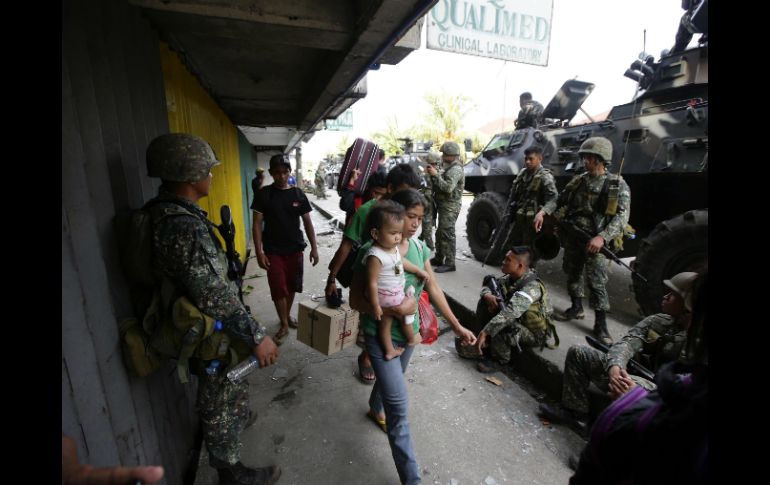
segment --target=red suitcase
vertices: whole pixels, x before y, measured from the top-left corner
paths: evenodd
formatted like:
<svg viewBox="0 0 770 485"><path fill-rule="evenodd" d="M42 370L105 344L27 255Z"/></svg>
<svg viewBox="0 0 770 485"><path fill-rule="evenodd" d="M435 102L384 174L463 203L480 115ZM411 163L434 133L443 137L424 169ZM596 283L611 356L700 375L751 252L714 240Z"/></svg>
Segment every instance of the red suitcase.
<svg viewBox="0 0 770 485"><path fill-rule="evenodd" d="M355 193L360 195L364 193L370 176L377 171L379 163L378 157L379 147L375 143L361 138L357 138L347 151L340 172L337 185L337 192L341 195L342 189L346 187L350 178L353 169L357 168L361 173L356 181L353 189Z"/></svg>

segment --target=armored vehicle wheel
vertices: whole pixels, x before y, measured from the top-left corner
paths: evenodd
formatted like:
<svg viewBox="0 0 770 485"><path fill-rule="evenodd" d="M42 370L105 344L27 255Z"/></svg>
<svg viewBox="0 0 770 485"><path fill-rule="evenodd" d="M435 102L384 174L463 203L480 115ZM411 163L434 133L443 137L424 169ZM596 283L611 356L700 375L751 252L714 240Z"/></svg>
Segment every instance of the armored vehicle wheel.
<svg viewBox="0 0 770 485"><path fill-rule="evenodd" d="M506 209L507 200L505 196L495 192L484 192L474 200L469 209L466 225L466 232L471 251L476 259L483 262L491 248L495 235ZM486 262L490 265L499 265L502 261L503 255L501 250L496 254L492 254Z"/></svg>
<svg viewBox="0 0 770 485"><path fill-rule="evenodd" d="M633 278L633 287L636 299L642 313L648 315L661 311L661 302L663 295L669 291L663 284L663 280L683 271L698 271L707 262L708 250L708 210L692 210L661 223L641 242L634 265L635 269L648 280L646 284L637 278Z"/></svg>

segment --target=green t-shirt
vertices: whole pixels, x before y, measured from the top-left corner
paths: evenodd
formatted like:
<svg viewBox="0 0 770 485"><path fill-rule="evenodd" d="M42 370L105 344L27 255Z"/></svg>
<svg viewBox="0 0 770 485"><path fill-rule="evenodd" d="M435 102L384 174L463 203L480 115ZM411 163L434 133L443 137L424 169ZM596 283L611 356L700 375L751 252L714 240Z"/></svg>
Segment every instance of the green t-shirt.
<svg viewBox="0 0 770 485"><path fill-rule="evenodd" d="M352 240L361 244L371 239L370 235L366 230L366 219L372 207L376 204L377 199L373 199L361 205L356 212L344 232L344 236Z"/></svg>
<svg viewBox="0 0 770 485"><path fill-rule="evenodd" d="M423 241L412 237L409 241L409 249L404 257L421 269L424 269L426 261L430 260L430 250ZM360 325L366 335L377 336L378 323L367 314L362 313L360 316ZM415 298L419 298L422 291L424 283L413 273L405 272L405 277L406 281L404 291L410 286L414 286L415 290ZM366 267L363 261L363 256L372 245L372 241L368 240L359 250L354 266L357 271L366 271ZM404 342L406 339L401 330L401 326L399 322L394 320L391 326L391 336L394 341ZM416 312L413 324L413 329L415 333L419 332L419 312Z"/></svg>

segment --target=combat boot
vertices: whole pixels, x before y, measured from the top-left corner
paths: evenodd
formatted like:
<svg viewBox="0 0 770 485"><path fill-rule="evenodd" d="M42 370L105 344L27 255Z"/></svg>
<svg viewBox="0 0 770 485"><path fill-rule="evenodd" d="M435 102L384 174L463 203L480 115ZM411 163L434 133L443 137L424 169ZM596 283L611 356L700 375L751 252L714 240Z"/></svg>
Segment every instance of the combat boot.
<svg viewBox="0 0 770 485"><path fill-rule="evenodd" d="M456 271L456 266L453 264L447 264L439 266L433 270L435 271L433 272L438 273L452 272Z"/></svg>
<svg viewBox="0 0 770 485"><path fill-rule="evenodd" d="M606 345L612 345L613 341L608 331L606 321L606 312L602 310L595 310L595 323L593 329L593 335L599 340Z"/></svg>
<svg viewBox="0 0 770 485"><path fill-rule="evenodd" d="M554 319L562 321L567 321L575 319L583 319L585 315L582 304L582 298L578 297L571 297L572 306L560 314L554 312Z"/></svg>
<svg viewBox="0 0 770 485"><path fill-rule="evenodd" d="M470 359L478 359L482 357L482 356L474 345L462 345L462 339L458 337L455 337L455 348L459 356L463 358Z"/></svg>
<svg viewBox="0 0 770 485"><path fill-rule="evenodd" d="M232 465L226 462L213 458L209 462L217 471L219 479L219 485L271 485L277 482L281 475L282 471L280 467L276 465L254 469L245 466L240 461Z"/></svg>
<svg viewBox="0 0 770 485"><path fill-rule="evenodd" d="M540 403L538 413L541 416L554 423L560 423L568 426L578 433L581 437L586 438L588 433L588 428L587 424L588 418L588 414L570 410L560 405L556 405L552 406L544 403Z"/></svg>
<svg viewBox="0 0 770 485"><path fill-rule="evenodd" d="M443 259L440 259L436 257L434 257L430 259L430 262L431 264L434 268L442 265L443 263Z"/></svg>

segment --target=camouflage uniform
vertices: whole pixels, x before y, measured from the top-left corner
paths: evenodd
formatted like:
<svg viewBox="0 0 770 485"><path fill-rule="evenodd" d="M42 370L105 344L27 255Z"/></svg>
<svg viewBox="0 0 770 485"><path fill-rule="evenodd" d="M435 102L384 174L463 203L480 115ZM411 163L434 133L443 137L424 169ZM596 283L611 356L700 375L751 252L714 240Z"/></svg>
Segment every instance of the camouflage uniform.
<svg viewBox="0 0 770 485"><path fill-rule="evenodd" d="M558 199L557 217L572 223L592 236L602 236L606 244L610 244L611 240L621 235L629 219L631 194L629 187L621 177L607 173L592 177L586 172L570 180ZM564 247L563 270L567 274L568 294L574 298L584 298L584 286L583 281L584 267L590 292L589 305L595 310L607 311L610 307L606 288L609 260L599 252L594 254L586 253L586 242L581 242L560 232L560 238ZM617 207L614 215L606 214L607 199L611 196L602 193L606 178L618 180Z"/></svg>
<svg viewBox="0 0 770 485"><path fill-rule="evenodd" d="M647 317L637 324L619 341L611 346L607 354L587 346L570 346L565 362L562 398L562 404L568 409L582 413L588 413L588 387L592 381L602 392L608 392L609 377L608 373L610 366L617 365L625 370L629 360L633 358L655 372L664 364L684 357L687 332L671 315L659 313ZM656 389L655 384L639 376L629 375L637 384L649 390Z"/></svg>
<svg viewBox="0 0 770 485"><path fill-rule="evenodd" d="M419 239L423 240L431 251L435 253L435 247L433 234L435 226L437 213L436 214L431 177L427 176L423 177L425 184L420 190L420 191L427 201L429 205L425 208L421 232Z"/></svg>
<svg viewBox="0 0 770 485"><path fill-rule="evenodd" d="M325 193L326 190L325 183L326 185L325 178L326 175L324 170L320 166L316 172L314 181L316 186L316 197L326 199L327 197Z"/></svg>
<svg viewBox="0 0 770 485"><path fill-rule="evenodd" d="M173 193L162 185L149 211L153 221L153 266L164 281L162 291L166 290L165 280L169 281L174 297L184 295L203 313L223 323L223 330L249 350L261 343L266 330L253 319L239 299L236 283L227 279L227 260L221 244L213 231L214 224L208 220L207 215L196 203ZM189 366L200 377L197 405L202 422L203 436L209 451L211 464L225 466L239 463L241 445L239 436L248 418L248 386L246 382L234 386L222 374L210 376L203 370L206 363L193 360ZM176 133L158 136L149 144L147 151L148 175L169 182L198 182L208 176L212 167L220 163L207 142L193 135ZM159 217L165 211L176 211L175 217ZM180 207L190 214L179 214Z"/></svg>
<svg viewBox="0 0 770 485"><path fill-rule="evenodd" d="M506 302L505 309L494 316L487 322L482 331L486 332L490 338L489 345L493 358L504 364L510 360L512 348L518 345L522 348L527 347L544 347L548 336L547 317L552 311L544 286L534 270L530 269L515 281L511 275L505 275L496 279ZM491 293L490 289L484 286L480 295L482 299L476 309L482 323L489 315L483 296Z"/></svg>
<svg viewBox="0 0 770 485"><path fill-rule="evenodd" d="M158 199L170 201L154 205L151 211L162 211L164 207L180 205L196 216L180 216L163 218L154 228L153 237L154 265L160 273L171 280L178 291L183 292L203 313L223 322L226 331L234 337L242 340L252 349L255 345L255 335L263 336L266 332L248 313L239 299L236 284L227 278L226 258L218 239L213 232L213 224L207 220L207 214L197 204L166 191L161 187ZM224 375L209 376L203 369L204 362L193 362L190 367L199 377L197 408L201 418L204 437L210 454L218 459L232 464L239 461L241 444L239 436L248 418L249 410L248 382L233 385Z"/></svg>
<svg viewBox="0 0 770 485"><path fill-rule="evenodd" d="M451 266L455 265L455 251L456 247L455 224L460 212L464 185L464 173L459 157L440 174L430 177L432 186L435 204L438 215L438 228L436 234L436 260L443 261L444 265Z"/></svg>
<svg viewBox="0 0 770 485"><path fill-rule="evenodd" d="M558 194L554 178L550 171L541 165L532 173L528 170L524 170L519 173L513 183L509 197L516 205L516 211L514 215L514 222L510 229L503 247L503 252L513 246L531 246L536 234L534 227L534 217L542 209L547 215L555 212Z"/></svg>
<svg viewBox="0 0 770 485"><path fill-rule="evenodd" d="M543 122L543 115L544 109L543 105L536 101L530 99L519 112L515 125L516 129L521 129L529 127L536 128Z"/></svg>

